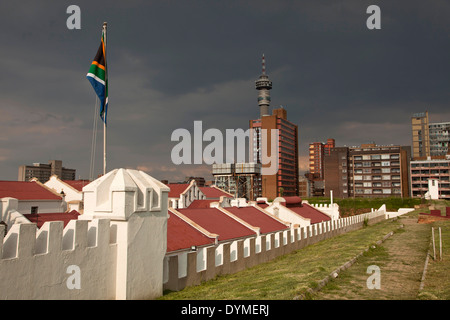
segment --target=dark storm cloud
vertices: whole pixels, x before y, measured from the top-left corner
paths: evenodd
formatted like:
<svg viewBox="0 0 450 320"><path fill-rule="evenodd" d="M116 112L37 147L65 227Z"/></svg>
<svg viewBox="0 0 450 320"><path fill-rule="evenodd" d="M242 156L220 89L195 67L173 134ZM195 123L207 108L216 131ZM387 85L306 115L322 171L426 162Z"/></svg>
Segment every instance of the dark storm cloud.
<svg viewBox="0 0 450 320"><path fill-rule="evenodd" d="M110 109L108 119L108 168L129 167L145 169L157 178L180 179L189 172L208 175L208 166L173 166L169 155L175 143L170 141L171 132L178 128L192 129L194 120L202 120L205 128L248 128L248 120L259 117L254 82L261 72L261 54L265 53L268 73L273 83L272 106L285 105L289 120L299 125L300 155L305 160L308 143L334 137L339 145L355 145L369 141L381 144L410 144L410 118L412 113L429 110L432 121L450 121L448 80L450 65L448 61L450 27L447 22L450 14L450 5L445 1L300 1L209 1L205 0L151 1L22 1L20 6L9 0L0 3L0 66L0 179L15 180L18 165L58 158L84 178L88 176L95 96L85 76L98 46L102 21L108 21L108 57L110 81ZM367 7L372 4L380 5L382 15L382 30L366 29ZM66 7L76 3L81 9L81 30L68 30ZM99 147L96 168L100 171L101 152ZM100 130L98 146L102 145Z"/></svg>

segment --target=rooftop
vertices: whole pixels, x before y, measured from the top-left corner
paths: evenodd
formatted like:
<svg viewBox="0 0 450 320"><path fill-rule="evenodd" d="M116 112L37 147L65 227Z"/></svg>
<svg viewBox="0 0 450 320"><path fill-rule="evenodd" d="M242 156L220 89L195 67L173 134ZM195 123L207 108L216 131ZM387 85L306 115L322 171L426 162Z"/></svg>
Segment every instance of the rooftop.
<svg viewBox="0 0 450 320"><path fill-rule="evenodd" d="M184 183L176 184L178 183L174 183L170 184L166 184L170 189L170 191L168 195L169 198L179 198L180 194L184 192L189 186L191 184Z"/></svg>
<svg viewBox="0 0 450 320"><path fill-rule="evenodd" d="M214 202L218 201L214 199L209 199L205 200L193 200L189 206L188 208L192 209L203 208L210 208L210 204L213 202Z"/></svg>
<svg viewBox="0 0 450 320"><path fill-rule="evenodd" d="M28 214L24 214L25 218L27 218L30 222L35 223L36 223L38 228L40 228L45 222L52 221L63 221L64 225L64 227L68 224L70 220L76 220L80 214L80 213L74 210L73 210L69 212L57 213L50 213Z"/></svg>
<svg viewBox="0 0 450 320"><path fill-rule="evenodd" d="M82 188L86 185L90 183L90 181L88 180L61 180L65 183L69 185L75 189L79 191L82 191Z"/></svg>
<svg viewBox="0 0 450 320"><path fill-rule="evenodd" d="M206 197L208 199L218 199L222 196L233 198L233 195L230 194L219 188L215 186L210 186L212 187L201 187L199 188Z"/></svg>
<svg viewBox="0 0 450 320"><path fill-rule="evenodd" d="M251 236L256 236L256 232L216 208L208 208L194 209L186 208L176 210L206 230L211 233L218 234L219 236L218 240L221 241Z"/></svg>
<svg viewBox="0 0 450 320"><path fill-rule="evenodd" d="M34 181L0 181L0 198L8 197L15 198L19 200L62 200L62 197L53 192L46 187L39 183Z"/></svg>
<svg viewBox="0 0 450 320"><path fill-rule="evenodd" d="M281 222L258 209L252 206L248 206L246 207L228 207L224 209L253 226L260 228L260 233L262 234L285 230L290 228Z"/></svg>
<svg viewBox="0 0 450 320"><path fill-rule="evenodd" d="M319 223L323 221L330 221L331 219L329 216L318 210L306 203L302 203L301 197L284 197L285 201L280 203L285 206L289 209L302 217L309 219L311 224Z"/></svg>
<svg viewBox="0 0 450 320"><path fill-rule="evenodd" d="M169 216L167 227L167 252L171 252L184 249L188 249L192 246L196 246L211 245L215 243L215 239L207 236L169 210L168 212Z"/></svg>

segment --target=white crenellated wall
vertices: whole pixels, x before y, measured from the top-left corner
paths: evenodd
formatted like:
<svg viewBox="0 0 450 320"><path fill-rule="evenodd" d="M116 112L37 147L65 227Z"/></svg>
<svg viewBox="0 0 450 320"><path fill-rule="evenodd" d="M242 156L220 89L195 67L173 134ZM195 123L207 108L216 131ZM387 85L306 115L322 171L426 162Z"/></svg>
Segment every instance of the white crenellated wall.
<svg viewBox="0 0 450 320"><path fill-rule="evenodd" d="M27 223L30 221L24 217L20 212L18 212L19 203L18 199L7 197L0 199L0 214L1 212L0 221L4 222L7 226L7 230L10 230L11 226L16 223Z"/></svg>
<svg viewBox="0 0 450 320"><path fill-rule="evenodd" d="M108 220L86 221L73 220L63 229L62 221L46 222L38 231L35 224L28 223L14 224L3 241L0 241L0 251L2 255L0 262L0 299L115 299L116 256L117 246L112 240L114 236ZM69 272L74 266L79 268L79 281L72 281L73 272ZM72 289L71 284L79 284L80 289ZM3 233L0 226L0 238Z"/></svg>
<svg viewBox="0 0 450 320"><path fill-rule="evenodd" d="M327 204L310 204L306 201L303 202L306 203L307 203L323 213L327 215L333 220L339 219L340 215L339 212L339 205L335 203Z"/></svg>
<svg viewBox="0 0 450 320"><path fill-rule="evenodd" d="M115 169L84 187L85 199L85 212L76 220L72 220L63 230L63 222L47 222L38 230L35 224L29 223L12 224L4 240L4 226L0 224L0 262L0 299L152 299L162 295L163 285L163 261L165 256L167 243L167 200L169 189L157 180L140 171L125 169ZM15 201L2 199L2 213L11 211L6 207L13 207Z"/></svg>

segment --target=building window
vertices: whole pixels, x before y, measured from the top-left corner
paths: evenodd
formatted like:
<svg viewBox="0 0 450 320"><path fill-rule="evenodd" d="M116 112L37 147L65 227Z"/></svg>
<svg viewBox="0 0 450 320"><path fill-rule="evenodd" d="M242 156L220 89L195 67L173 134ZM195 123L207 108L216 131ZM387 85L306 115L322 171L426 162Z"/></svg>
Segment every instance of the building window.
<svg viewBox="0 0 450 320"><path fill-rule="evenodd" d="M38 212L38 206L32 206L31 209L31 214L37 214Z"/></svg>

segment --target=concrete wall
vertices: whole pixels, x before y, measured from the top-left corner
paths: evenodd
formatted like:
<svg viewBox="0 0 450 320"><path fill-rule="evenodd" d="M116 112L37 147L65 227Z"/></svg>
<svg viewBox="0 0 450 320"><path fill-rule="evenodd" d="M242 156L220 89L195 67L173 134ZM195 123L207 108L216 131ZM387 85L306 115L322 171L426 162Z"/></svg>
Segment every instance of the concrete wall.
<svg viewBox="0 0 450 320"><path fill-rule="evenodd" d="M365 218L369 219L369 224L377 223L385 219L385 210L380 210L365 214L329 221L267 235L263 235L221 244L204 248L199 252L190 252L179 255L167 256L164 261L164 289L176 291L181 290L187 286L196 285L213 278L217 275L231 274L270 260L325 239L354 230L360 229L363 225Z"/></svg>

